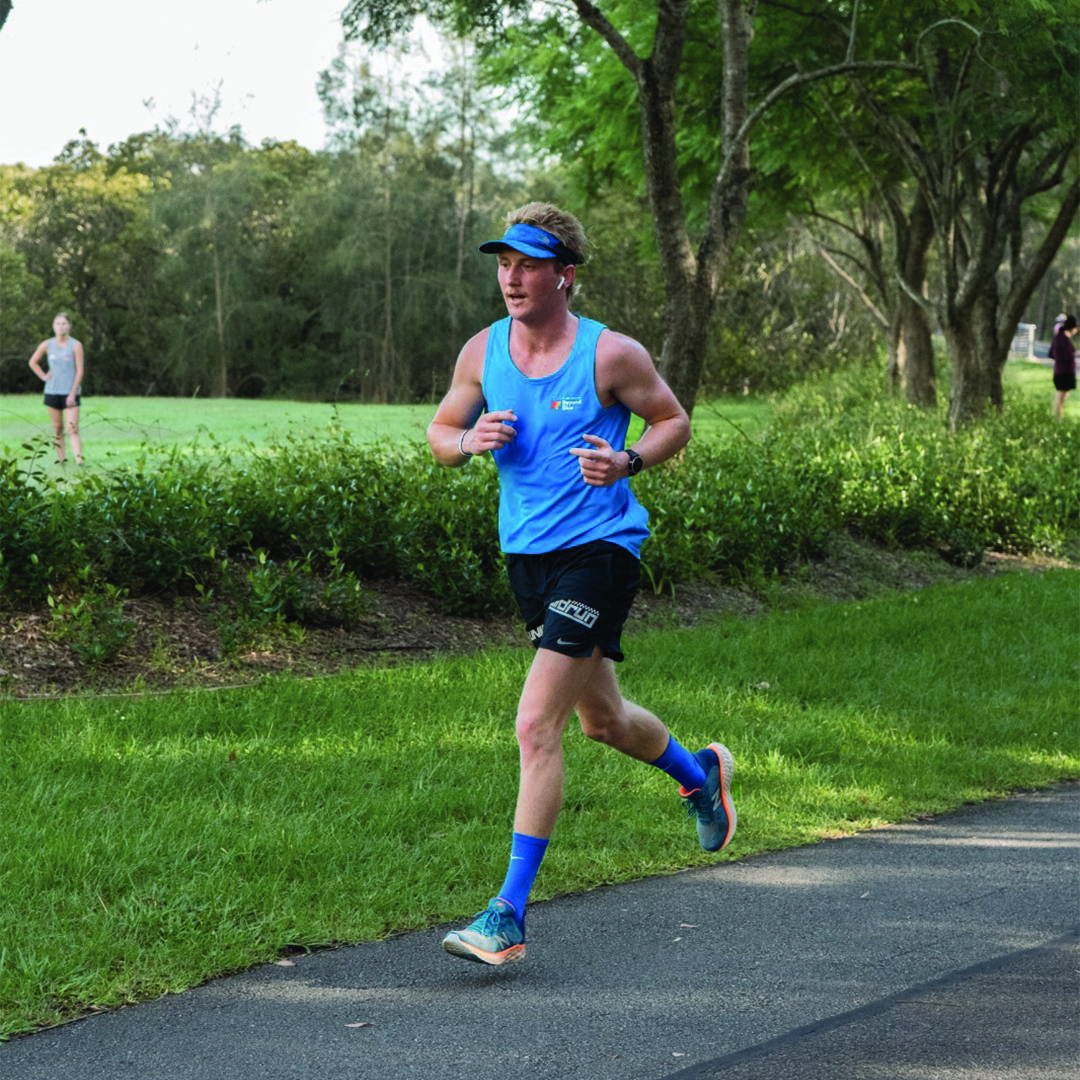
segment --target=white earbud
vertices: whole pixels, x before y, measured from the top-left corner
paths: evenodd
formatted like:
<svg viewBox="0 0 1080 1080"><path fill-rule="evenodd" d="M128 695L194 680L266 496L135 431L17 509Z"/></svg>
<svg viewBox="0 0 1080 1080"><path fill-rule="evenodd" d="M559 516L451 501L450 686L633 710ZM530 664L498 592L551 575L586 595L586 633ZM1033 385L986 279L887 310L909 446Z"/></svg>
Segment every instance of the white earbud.
<svg viewBox="0 0 1080 1080"><path fill-rule="evenodd" d="M558 282L556 288L559 289L565 287L566 283L566 277L567 276L563 275Z"/></svg>

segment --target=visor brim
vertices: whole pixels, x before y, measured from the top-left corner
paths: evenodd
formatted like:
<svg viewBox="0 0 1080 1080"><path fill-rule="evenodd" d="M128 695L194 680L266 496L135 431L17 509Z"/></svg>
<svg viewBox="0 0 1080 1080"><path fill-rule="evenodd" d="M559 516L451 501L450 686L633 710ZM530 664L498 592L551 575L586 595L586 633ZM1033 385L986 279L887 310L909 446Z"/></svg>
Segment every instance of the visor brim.
<svg viewBox="0 0 1080 1080"><path fill-rule="evenodd" d="M512 248L531 257L545 259L556 259L556 254L550 250L529 244L519 240L501 240L490 241L480 245L478 249L481 253L496 254L507 248Z"/></svg>

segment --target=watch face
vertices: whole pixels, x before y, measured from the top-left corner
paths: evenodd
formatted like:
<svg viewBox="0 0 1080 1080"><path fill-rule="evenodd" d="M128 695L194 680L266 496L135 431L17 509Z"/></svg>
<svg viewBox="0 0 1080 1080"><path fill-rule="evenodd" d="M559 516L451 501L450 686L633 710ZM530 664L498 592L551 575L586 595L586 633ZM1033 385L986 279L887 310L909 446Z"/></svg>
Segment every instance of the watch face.
<svg viewBox="0 0 1080 1080"><path fill-rule="evenodd" d="M628 449L628 472L630 476L635 476L643 469L643 459L634 451Z"/></svg>

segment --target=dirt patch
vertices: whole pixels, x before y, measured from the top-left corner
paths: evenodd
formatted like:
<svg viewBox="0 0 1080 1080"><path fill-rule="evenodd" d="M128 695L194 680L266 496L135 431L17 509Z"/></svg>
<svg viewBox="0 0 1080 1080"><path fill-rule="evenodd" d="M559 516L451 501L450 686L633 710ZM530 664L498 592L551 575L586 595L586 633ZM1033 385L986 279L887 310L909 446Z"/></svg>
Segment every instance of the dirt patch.
<svg viewBox="0 0 1080 1080"><path fill-rule="evenodd" d="M0 696L19 699L59 696L80 692L136 692L188 687L213 688L251 683L268 674L286 672L309 676L327 674L365 664L389 665L432 655L466 653L493 644L525 644L518 622L513 613L477 618L448 616L437 611L429 597L399 583L365 582L368 601L365 617L349 629L285 627L252 632L242 647L225 648L215 616L188 598L126 600L123 615L135 628L113 661L100 664L86 663L72 644L56 636L51 611L0 610ZM810 599L857 600L891 590L908 590L1014 571L1033 572L1071 564L1058 560L991 553L973 570L951 566L934 553L886 551L845 537L838 537L825 558L800 566L787 576L738 586L703 583L677 587L673 597L641 593L630 618L629 631L646 627L692 626L722 615L748 617Z"/></svg>

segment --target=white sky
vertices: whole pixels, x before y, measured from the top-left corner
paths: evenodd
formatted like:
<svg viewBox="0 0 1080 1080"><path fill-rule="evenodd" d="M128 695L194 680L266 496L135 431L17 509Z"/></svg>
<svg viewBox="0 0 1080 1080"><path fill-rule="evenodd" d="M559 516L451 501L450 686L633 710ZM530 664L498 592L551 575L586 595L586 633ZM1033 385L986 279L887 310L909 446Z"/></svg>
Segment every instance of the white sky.
<svg viewBox="0 0 1080 1080"><path fill-rule="evenodd" d="M46 165L81 128L102 148L174 116L188 128L193 94L212 95L220 80L222 105L213 126L220 131L237 122L252 145L265 138L294 139L314 150L323 147L325 131L315 86L319 74L334 59L343 36L338 16L346 0L187 0L171 5L154 0L17 0L0 34L0 164Z"/></svg>

